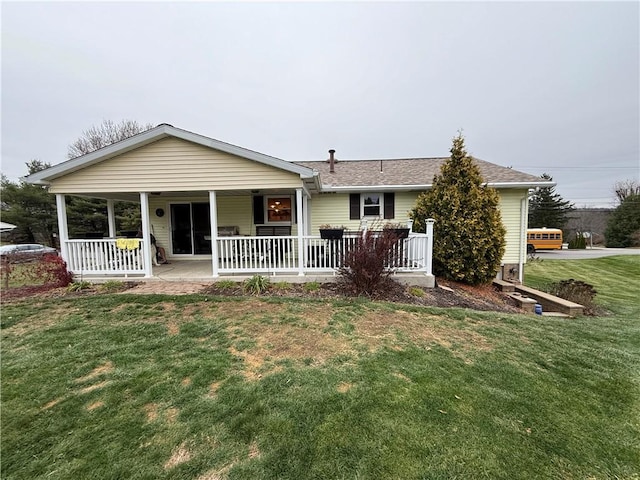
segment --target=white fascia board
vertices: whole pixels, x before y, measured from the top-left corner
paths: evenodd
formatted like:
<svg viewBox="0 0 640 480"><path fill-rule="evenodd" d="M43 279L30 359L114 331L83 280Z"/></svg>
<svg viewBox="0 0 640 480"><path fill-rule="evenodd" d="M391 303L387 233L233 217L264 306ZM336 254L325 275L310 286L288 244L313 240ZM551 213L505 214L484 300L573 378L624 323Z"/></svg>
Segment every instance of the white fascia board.
<svg viewBox="0 0 640 480"><path fill-rule="evenodd" d="M350 191L369 192L392 191L410 191L431 189L434 186L431 184L418 184L414 185L361 185L339 186L323 185L320 192L346 192ZM548 187L555 186L556 182L543 181L545 182L491 182L482 184L490 187L503 189L512 188L517 189L541 187Z"/></svg>
<svg viewBox="0 0 640 480"><path fill-rule="evenodd" d="M22 178L29 183L45 185L57 177L67 174L151 143L166 137L174 137L178 138L271 166L300 175L301 178L310 178L314 176L314 169L302 166L240 147L170 126L171 125L162 124L152 129L85 155L66 161L42 171Z"/></svg>
<svg viewBox="0 0 640 480"><path fill-rule="evenodd" d="M339 186L323 185L320 191L323 192L346 192L351 191L370 192L391 191L414 190L424 190L432 187L432 185L362 185L358 186L354 185L350 186Z"/></svg>
<svg viewBox="0 0 640 480"><path fill-rule="evenodd" d="M556 186L556 182L550 181L541 181L539 182L492 182L482 184L490 187L504 189L514 188L515 189L529 188L544 187L551 187Z"/></svg>

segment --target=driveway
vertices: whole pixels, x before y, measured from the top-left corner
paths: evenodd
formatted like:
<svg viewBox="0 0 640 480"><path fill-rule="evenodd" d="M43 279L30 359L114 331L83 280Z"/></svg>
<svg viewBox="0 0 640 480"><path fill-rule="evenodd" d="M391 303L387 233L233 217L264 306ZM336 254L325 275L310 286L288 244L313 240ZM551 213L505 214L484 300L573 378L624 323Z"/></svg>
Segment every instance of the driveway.
<svg viewBox="0 0 640 480"><path fill-rule="evenodd" d="M539 258L544 259L576 259L597 258L618 255L640 255L640 248L609 248L595 247L592 249L588 248L583 250L568 249L558 250L536 251L535 255Z"/></svg>

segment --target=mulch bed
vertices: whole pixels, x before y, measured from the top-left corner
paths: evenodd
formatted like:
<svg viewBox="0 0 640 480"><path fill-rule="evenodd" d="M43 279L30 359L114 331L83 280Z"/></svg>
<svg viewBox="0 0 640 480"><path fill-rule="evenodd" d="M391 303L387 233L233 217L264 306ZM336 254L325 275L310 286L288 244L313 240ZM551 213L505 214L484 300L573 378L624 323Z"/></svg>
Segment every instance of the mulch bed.
<svg viewBox="0 0 640 480"><path fill-rule="evenodd" d="M475 287L448 281L438 280L438 287L430 288L408 287L392 280L381 293L371 298L375 300L415 305L442 307L458 307L484 311L494 311L512 313L523 313L509 297L499 292L489 285ZM325 299L342 299L349 298L345 293L345 286L338 283L324 283L318 285L318 289L311 289L303 284L271 284L268 290L258 296L265 297L279 297ZM44 286L3 289L0 296L2 303L21 300L32 297L41 298L71 298L105 293L98 284L79 291L69 291L65 288L50 287ZM225 284L213 283L205 287L200 293L219 296L247 296L241 283L231 286ZM122 290L135 289L137 282L122 282ZM163 293L162 284L158 284L158 293Z"/></svg>
<svg viewBox="0 0 640 480"><path fill-rule="evenodd" d="M513 313L523 313L521 309L517 307L511 298L499 292L489 285L473 287L453 282L439 281L437 288L430 288L408 287L392 280L383 291L371 299L406 304L442 307L458 307L484 311L495 311ZM315 290L310 290L303 284L288 284L285 289L272 285L269 290L259 296L272 297L339 299L349 298L345 293L345 287L338 283L323 283ZM215 283L203 289L203 293L222 296L242 296L246 295L241 284L221 287ZM415 295L419 291L425 292L423 296Z"/></svg>

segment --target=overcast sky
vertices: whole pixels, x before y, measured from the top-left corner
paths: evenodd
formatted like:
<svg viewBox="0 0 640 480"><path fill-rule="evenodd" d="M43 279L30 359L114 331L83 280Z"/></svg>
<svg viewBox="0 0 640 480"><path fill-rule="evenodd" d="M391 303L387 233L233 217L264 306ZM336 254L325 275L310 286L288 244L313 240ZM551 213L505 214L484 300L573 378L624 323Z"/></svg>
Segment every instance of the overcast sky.
<svg viewBox="0 0 640 480"><path fill-rule="evenodd" d="M558 184L556 191L579 206L612 206L615 181L640 178L640 6L638 2L507 3L503 2L309 3L172 3L168 2L38 3L2 2L2 172L13 180L26 174L25 162L36 158L55 165L66 159L68 145L90 127L109 120L131 119L143 123L164 123L287 160L325 159L329 148L336 148L336 157L346 159L448 156L452 137L462 128L468 151L479 158L536 175L549 172Z"/></svg>

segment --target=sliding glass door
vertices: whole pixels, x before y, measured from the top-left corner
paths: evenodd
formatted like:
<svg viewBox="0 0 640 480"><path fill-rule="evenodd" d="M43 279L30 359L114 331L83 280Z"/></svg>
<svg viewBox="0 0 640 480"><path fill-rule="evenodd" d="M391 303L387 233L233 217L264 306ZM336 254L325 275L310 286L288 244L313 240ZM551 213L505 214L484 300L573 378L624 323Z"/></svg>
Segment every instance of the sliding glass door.
<svg viewBox="0 0 640 480"><path fill-rule="evenodd" d="M179 204L171 204L171 223L172 245L172 253L178 255L183 254L211 254L211 237L210 208L209 203L181 203Z"/></svg>

